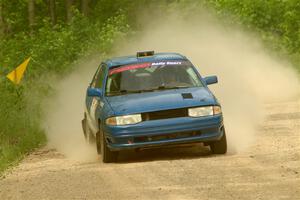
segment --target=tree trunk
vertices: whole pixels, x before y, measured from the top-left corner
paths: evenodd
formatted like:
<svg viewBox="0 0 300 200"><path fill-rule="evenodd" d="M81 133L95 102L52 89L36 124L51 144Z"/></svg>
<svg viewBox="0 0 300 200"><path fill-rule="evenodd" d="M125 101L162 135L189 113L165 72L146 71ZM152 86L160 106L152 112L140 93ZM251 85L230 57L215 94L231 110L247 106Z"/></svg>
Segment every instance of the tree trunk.
<svg viewBox="0 0 300 200"><path fill-rule="evenodd" d="M35 10L35 1L33 0L28 0L28 19L30 31L30 34L33 34L34 26L35 21L34 20L35 12L34 14Z"/></svg>
<svg viewBox="0 0 300 200"><path fill-rule="evenodd" d="M2 3L0 0L0 39L4 34L4 29L5 31L4 25L3 14L3 10Z"/></svg>
<svg viewBox="0 0 300 200"><path fill-rule="evenodd" d="M48 4L49 12L50 17L52 26L55 26L56 22L56 9L55 0L48 0Z"/></svg>
<svg viewBox="0 0 300 200"><path fill-rule="evenodd" d="M83 15L88 16L89 10L89 6L90 0L81 0L81 10L83 14Z"/></svg>
<svg viewBox="0 0 300 200"><path fill-rule="evenodd" d="M65 0L66 10L66 19L68 23L70 23L72 19L72 10L73 0Z"/></svg>

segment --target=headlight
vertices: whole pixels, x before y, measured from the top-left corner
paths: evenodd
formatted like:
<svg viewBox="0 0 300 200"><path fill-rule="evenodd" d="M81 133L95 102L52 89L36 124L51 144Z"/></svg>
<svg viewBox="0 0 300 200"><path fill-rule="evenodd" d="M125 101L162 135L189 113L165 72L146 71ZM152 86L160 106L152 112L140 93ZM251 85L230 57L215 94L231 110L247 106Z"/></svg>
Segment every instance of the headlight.
<svg viewBox="0 0 300 200"><path fill-rule="evenodd" d="M222 113L221 108L220 106L206 106L202 107L192 108L188 109L188 115L191 117L195 117L210 116Z"/></svg>
<svg viewBox="0 0 300 200"><path fill-rule="evenodd" d="M111 125L126 125L135 124L141 122L142 120L141 114L136 114L132 115L128 115L120 116L113 117L106 119L106 124Z"/></svg>

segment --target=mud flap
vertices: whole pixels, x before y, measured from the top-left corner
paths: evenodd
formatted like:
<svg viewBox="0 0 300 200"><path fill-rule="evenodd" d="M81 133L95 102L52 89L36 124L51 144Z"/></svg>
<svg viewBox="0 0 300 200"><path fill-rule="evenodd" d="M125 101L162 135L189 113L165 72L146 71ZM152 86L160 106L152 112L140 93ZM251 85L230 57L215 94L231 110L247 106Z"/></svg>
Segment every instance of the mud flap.
<svg viewBox="0 0 300 200"><path fill-rule="evenodd" d="M86 121L84 118L81 122L84 136L86 137L86 129L85 131L86 127Z"/></svg>

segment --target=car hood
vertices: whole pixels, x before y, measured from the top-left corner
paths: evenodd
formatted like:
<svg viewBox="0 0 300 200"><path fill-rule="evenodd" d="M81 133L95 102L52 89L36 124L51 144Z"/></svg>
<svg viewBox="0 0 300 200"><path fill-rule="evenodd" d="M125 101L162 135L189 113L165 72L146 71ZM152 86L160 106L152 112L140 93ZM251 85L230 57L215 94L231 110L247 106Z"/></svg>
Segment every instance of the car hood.
<svg viewBox="0 0 300 200"><path fill-rule="evenodd" d="M217 103L215 98L207 88L203 87L197 87L193 88L176 89L160 91L152 92L147 92L134 94L130 94L117 96L106 97L110 105L113 110L115 115L124 115L129 114L149 112L161 110L175 109L178 108L190 107L208 105L213 105ZM193 96L188 95L184 98L182 94L190 94Z"/></svg>

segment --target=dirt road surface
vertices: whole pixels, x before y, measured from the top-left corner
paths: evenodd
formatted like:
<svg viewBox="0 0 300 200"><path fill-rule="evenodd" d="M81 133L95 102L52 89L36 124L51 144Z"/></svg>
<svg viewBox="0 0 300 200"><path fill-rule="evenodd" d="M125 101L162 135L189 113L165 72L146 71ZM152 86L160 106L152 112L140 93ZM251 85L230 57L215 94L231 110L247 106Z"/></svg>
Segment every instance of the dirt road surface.
<svg viewBox="0 0 300 200"><path fill-rule="evenodd" d="M240 153L229 153L224 156L211 155L208 148L201 146L189 148L158 150L150 150L138 153L128 152L122 154L119 162L114 164L103 164L98 161L86 163L68 159L53 149L43 148L33 153L23 160L21 164L6 175L0 182L0 199L128 199L252 199L289 199L293 200L300 199L300 101L268 104L268 116L260 129L256 142L247 151Z"/></svg>

